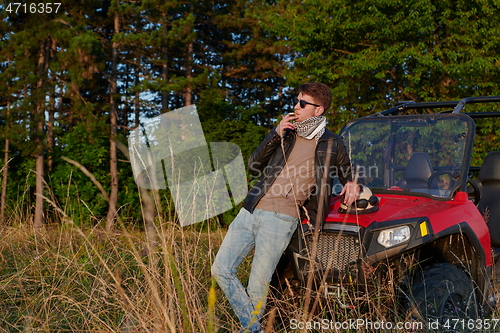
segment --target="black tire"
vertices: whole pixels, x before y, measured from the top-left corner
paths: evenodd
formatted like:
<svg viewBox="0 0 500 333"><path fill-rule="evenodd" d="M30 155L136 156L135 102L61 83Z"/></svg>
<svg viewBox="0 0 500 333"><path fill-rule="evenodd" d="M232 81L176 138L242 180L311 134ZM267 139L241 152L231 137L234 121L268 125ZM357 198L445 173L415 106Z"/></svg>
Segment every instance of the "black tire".
<svg viewBox="0 0 500 333"><path fill-rule="evenodd" d="M411 293L407 297L407 304L408 316L426 323L439 323L439 332L461 332L464 330L459 330L453 329L453 323L456 323L457 319L462 320L477 319L479 316L479 309L472 280L466 273L454 265L447 263L439 263L425 268L415 276L414 282L410 289Z"/></svg>

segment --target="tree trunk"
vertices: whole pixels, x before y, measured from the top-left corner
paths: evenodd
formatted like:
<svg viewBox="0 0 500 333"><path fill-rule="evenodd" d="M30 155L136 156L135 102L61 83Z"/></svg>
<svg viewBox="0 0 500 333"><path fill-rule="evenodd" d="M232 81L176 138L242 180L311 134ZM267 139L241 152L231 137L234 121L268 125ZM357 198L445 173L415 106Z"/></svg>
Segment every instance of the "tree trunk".
<svg viewBox="0 0 500 333"><path fill-rule="evenodd" d="M33 225L35 230L41 230L44 222L44 173L44 144L43 140L45 123L44 114L45 97L43 93L38 93L43 89L48 66L49 57L48 52L49 49L48 40L41 45L38 64L39 72L39 78L37 84L35 93L41 95L36 97L36 111L35 115L36 129L35 133L36 149L35 155L36 161L36 186L35 193L36 197L35 206L35 211Z"/></svg>
<svg viewBox="0 0 500 333"><path fill-rule="evenodd" d="M49 103L49 111L47 127L47 140L48 150L47 167L50 173L51 170L52 172L53 160L52 155L54 148L54 129L55 115L54 116L55 109L55 102L54 97L51 97Z"/></svg>
<svg viewBox="0 0 500 333"><path fill-rule="evenodd" d="M168 80L168 47L166 44L163 48L164 63L162 66L162 72L161 76L163 81L164 81L164 84L167 84ZM166 91L162 91L162 113L166 112L168 108L168 94ZM166 36L168 34L167 21L165 18L164 28L164 32Z"/></svg>
<svg viewBox="0 0 500 333"><path fill-rule="evenodd" d="M9 151L10 143L8 138L6 138L5 141L4 159L4 163L2 179L2 188L0 200L0 228L2 228L6 225L5 216L6 205L7 195L8 173ZM10 114L11 102L10 100L11 96L9 91L7 102L6 117L6 126L9 127L10 121ZM7 61L7 66L10 66L10 60Z"/></svg>
<svg viewBox="0 0 500 333"><path fill-rule="evenodd" d="M135 120L134 127L137 128L140 124L140 92L136 90L135 94L134 105L134 112ZM136 88L140 83L139 76L139 65L137 65L135 69L136 73L135 78L135 84ZM139 62L141 60L138 60L138 64Z"/></svg>
<svg viewBox="0 0 500 333"><path fill-rule="evenodd" d="M44 220L44 201L43 197L44 193L44 149L39 145L37 154L36 155L36 197L35 208L34 223L33 225L35 230L41 230L43 226ZM42 123L39 121L39 125ZM40 129L40 125L39 127L36 129Z"/></svg>
<svg viewBox="0 0 500 333"><path fill-rule="evenodd" d="M111 188L108 211L106 223L106 230L111 231L113 227L117 211L118 193L118 177L117 154L117 149L115 141L117 134L118 119L117 100L117 72L118 50L118 44L113 41L112 50L112 71L110 83L110 102L111 106L110 117L110 125L111 129L110 138L110 164L111 184ZM119 34L120 25L118 13L114 13L114 26L115 34Z"/></svg>
<svg viewBox="0 0 500 333"><path fill-rule="evenodd" d="M185 95L185 106L193 105L192 104L192 92L191 83L190 81L192 77L192 62L193 46L193 42L190 42L188 45L187 53L186 77L188 84L186 88Z"/></svg>
<svg viewBox="0 0 500 333"><path fill-rule="evenodd" d="M6 225L5 220L5 214L7 194L8 172L9 152L9 148L10 144L8 138L6 138L5 141L4 159L4 163L2 179L2 189L0 203L0 227L4 227ZM9 122L8 118L10 114L10 99L7 103L7 115L6 113L7 122Z"/></svg>
<svg viewBox="0 0 500 333"><path fill-rule="evenodd" d="M54 133L55 111L55 103L56 105L55 96L56 86L55 84L49 88L51 92L49 99L49 102L47 130L47 143L48 147L47 166L49 173L52 171L53 160L52 156L54 148ZM50 48L50 56L54 58L54 53L56 49L57 43L56 45L56 40L52 40L52 44ZM54 76L52 76L50 80L54 80Z"/></svg>

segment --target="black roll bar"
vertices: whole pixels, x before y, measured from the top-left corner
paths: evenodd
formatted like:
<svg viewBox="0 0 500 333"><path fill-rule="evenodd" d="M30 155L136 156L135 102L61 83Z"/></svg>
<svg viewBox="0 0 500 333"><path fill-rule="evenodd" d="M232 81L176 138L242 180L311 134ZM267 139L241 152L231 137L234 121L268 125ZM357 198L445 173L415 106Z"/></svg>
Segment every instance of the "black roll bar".
<svg viewBox="0 0 500 333"><path fill-rule="evenodd" d="M442 108L453 108L452 113L461 113L466 104L472 104L485 103L500 102L500 96L483 96L481 97L468 97L458 101L429 102L418 103L414 102L408 102L400 103L391 108L369 116L369 117L378 116L384 116L395 115L407 110L429 109ZM500 116L500 111L494 111L490 112L464 113L474 118L480 118L496 116Z"/></svg>

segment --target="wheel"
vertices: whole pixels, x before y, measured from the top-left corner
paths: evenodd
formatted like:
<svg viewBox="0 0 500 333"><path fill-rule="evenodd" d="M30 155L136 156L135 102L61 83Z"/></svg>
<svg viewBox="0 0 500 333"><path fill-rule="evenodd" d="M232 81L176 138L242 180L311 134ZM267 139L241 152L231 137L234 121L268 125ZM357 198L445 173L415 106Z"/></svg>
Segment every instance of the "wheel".
<svg viewBox="0 0 500 333"><path fill-rule="evenodd" d="M440 328L445 328L445 332L456 332L453 330L447 331L446 328L453 327L453 323L459 320L477 319L479 315L479 309L474 290L473 284L469 276L463 271L451 264L447 263L439 263L426 268L417 275L411 287L410 295L407 295L407 310L410 317L425 322L439 322Z"/></svg>

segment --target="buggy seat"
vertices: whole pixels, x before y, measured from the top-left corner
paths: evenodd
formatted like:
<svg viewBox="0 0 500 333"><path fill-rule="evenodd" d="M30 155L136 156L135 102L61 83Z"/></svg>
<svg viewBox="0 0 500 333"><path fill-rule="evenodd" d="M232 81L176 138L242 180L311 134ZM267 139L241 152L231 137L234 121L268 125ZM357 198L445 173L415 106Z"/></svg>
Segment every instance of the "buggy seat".
<svg viewBox="0 0 500 333"><path fill-rule="evenodd" d="M483 216L484 216L490 230L491 244L494 247L500 247L500 205L498 200L500 199L500 151L489 152L481 167L478 178L481 189L481 199L478 205L478 209Z"/></svg>
<svg viewBox="0 0 500 333"><path fill-rule="evenodd" d="M429 177L433 174L433 169L430 161L427 154L424 152L417 152L413 153L406 166L403 177L396 185L401 188L416 189L427 189L427 185Z"/></svg>

